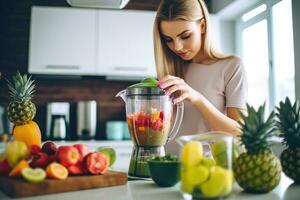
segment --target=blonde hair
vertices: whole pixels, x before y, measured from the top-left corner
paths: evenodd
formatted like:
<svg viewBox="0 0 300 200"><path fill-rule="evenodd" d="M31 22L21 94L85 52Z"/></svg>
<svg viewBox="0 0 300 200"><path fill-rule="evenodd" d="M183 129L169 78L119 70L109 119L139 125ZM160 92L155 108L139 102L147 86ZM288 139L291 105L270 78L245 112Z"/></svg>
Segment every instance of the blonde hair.
<svg viewBox="0 0 300 200"><path fill-rule="evenodd" d="M210 35L210 31L209 16L207 8L203 0L161 0L156 16L153 30L155 59L158 78L161 78L166 75L171 75L178 76L183 78L187 67L183 67L189 62L183 60L178 56L171 51L165 43L161 36L160 29L160 22L166 20L168 21L182 19L180 20L193 21L198 21L204 19L206 25L205 28L206 29L203 36L204 40L203 49L204 47L204 53L210 58L214 60L218 60L225 59L231 57L223 54L216 50L211 41Z"/></svg>

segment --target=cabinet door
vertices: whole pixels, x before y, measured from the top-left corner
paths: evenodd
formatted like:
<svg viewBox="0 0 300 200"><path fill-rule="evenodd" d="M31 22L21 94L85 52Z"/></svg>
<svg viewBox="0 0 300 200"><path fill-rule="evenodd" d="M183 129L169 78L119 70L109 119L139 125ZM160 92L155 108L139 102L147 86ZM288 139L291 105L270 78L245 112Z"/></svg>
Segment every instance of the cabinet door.
<svg viewBox="0 0 300 200"><path fill-rule="evenodd" d="M156 76L153 42L153 25L155 16L155 12L151 11L116 10L99 10L98 23L98 57L97 70L99 74L110 76L137 77Z"/></svg>
<svg viewBox="0 0 300 200"><path fill-rule="evenodd" d="M97 11L92 9L82 9L53 7L33 7L31 15L30 47L29 54L29 72L37 74L56 74L79 75L87 75L95 73L96 57L96 25Z"/></svg>

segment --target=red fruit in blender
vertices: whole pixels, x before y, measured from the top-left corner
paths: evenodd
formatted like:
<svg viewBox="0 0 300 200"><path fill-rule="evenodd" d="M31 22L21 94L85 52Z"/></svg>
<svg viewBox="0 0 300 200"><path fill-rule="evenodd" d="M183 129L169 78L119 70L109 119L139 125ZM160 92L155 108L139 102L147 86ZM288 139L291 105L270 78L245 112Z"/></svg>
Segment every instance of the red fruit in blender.
<svg viewBox="0 0 300 200"><path fill-rule="evenodd" d="M33 155L39 152L41 152L41 149L39 145L32 145L31 144L30 149L29 153L30 151L29 155Z"/></svg>
<svg viewBox="0 0 300 200"><path fill-rule="evenodd" d="M160 113L160 116L159 116L162 121L164 120L164 112L162 110Z"/></svg>
<svg viewBox="0 0 300 200"><path fill-rule="evenodd" d="M57 148L55 144L53 143L55 142L49 141L45 142L42 146L42 151L48 155L52 155L56 153L57 152Z"/></svg>
<svg viewBox="0 0 300 200"><path fill-rule="evenodd" d="M83 166L86 171L91 174L104 174L108 169L109 163L108 158L105 154L98 152L93 152L86 155L83 160Z"/></svg>
<svg viewBox="0 0 300 200"><path fill-rule="evenodd" d="M159 119L157 120L153 123L151 125L151 129L153 129L155 131L160 131L162 129L163 125L162 121L163 120Z"/></svg>
<svg viewBox="0 0 300 200"><path fill-rule="evenodd" d="M8 160L6 159L5 159L1 161L0 164L0 175L8 175L12 169L12 168L9 164Z"/></svg>
<svg viewBox="0 0 300 200"><path fill-rule="evenodd" d="M42 152L39 152L37 153L33 155L32 154L32 159L30 163L30 166L33 168L44 168L48 165L49 161L48 155L46 153Z"/></svg>

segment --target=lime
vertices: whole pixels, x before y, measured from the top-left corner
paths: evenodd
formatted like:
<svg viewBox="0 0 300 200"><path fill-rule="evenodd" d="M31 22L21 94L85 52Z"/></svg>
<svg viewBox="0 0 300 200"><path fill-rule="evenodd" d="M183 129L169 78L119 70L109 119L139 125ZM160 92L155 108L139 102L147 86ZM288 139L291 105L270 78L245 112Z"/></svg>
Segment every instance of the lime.
<svg viewBox="0 0 300 200"><path fill-rule="evenodd" d="M46 172L41 168L37 168L33 169L28 167L29 168L24 168L21 172L22 175L24 179L28 181L28 182L37 183L42 182L46 177Z"/></svg>
<svg viewBox="0 0 300 200"><path fill-rule="evenodd" d="M144 79L140 82L145 83L150 83L156 86L158 85L158 81L154 78L146 78Z"/></svg>
<svg viewBox="0 0 300 200"><path fill-rule="evenodd" d="M187 167L195 166L195 165L199 164L203 156L203 148L201 142L197 141L193 141L189 142L182 148L181 157L183 165L184 165Z"/></svg>
<svg viewBox="0 0 300 200"><path fill-rule="evenodd" d="M109 147L99 147L97 150L97 151L102 153L106 155L108 158L109 162L109 166L111 166L115 163L116 159L116 152L113 148Z"/></svg>

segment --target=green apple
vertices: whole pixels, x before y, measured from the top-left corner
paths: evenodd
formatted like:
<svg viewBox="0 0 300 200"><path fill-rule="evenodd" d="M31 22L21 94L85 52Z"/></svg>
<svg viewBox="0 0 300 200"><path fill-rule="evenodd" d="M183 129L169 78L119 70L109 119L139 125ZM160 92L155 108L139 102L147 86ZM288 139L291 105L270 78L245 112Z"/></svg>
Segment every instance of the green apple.
<svg viewBox="0 0 300 200"><path fill-rule="evenodd" d="M141 81L143 83L150 83L156 86L158 85L158 83L157 79L153 78L149 77L151 78L146 78Z"/></svg>
<svg viewBox="0 0 300 200"><path fill-rule="evenodd" d="M232 190L233 180L233 173L231 170L227 170L219 166L211 167L209 179L207 181L200 185L200 189L204 197L212 198L216 197L220 197L228 195Z"/></svg>
<svg viewBox="0 0 300 200"><path fill-rule="evenodd" d="M109 166L111 166L115 163L116 159L116 152L113 148L109 147L99 147L97 150L97 151L102 153L106 155L108 158L109 162Z"/></svg>
<svg viewBox="0 0 300 200"><path fill-rule="evenodd" d="M7 158L7 159L9 163L12 167L16 165L20 160L25 159L28 154L28 150L27 146L24 142L18 141L9 141L6 146L6 150L5 150Z"/></svg>
<svg viewBox="0 0 300 200"><path fill-rule="evenodd" d="M182 147L181 156L182 164L187 167L190 167L195 166L199 164L203 156L203 148L201 142L197 141L191 141L186 144L185 144L183 148Z"/></svg>
<svg viewBox="0 0 300 200"><path fill-rule="evenodd" d="M181 171L181 179L182 189L184 192L192 194L193 191L196 186L204 182L208 179L209 175L209 170L206 166L199 164L199 165L192 167L188 167L185 169Z"/></svg>

